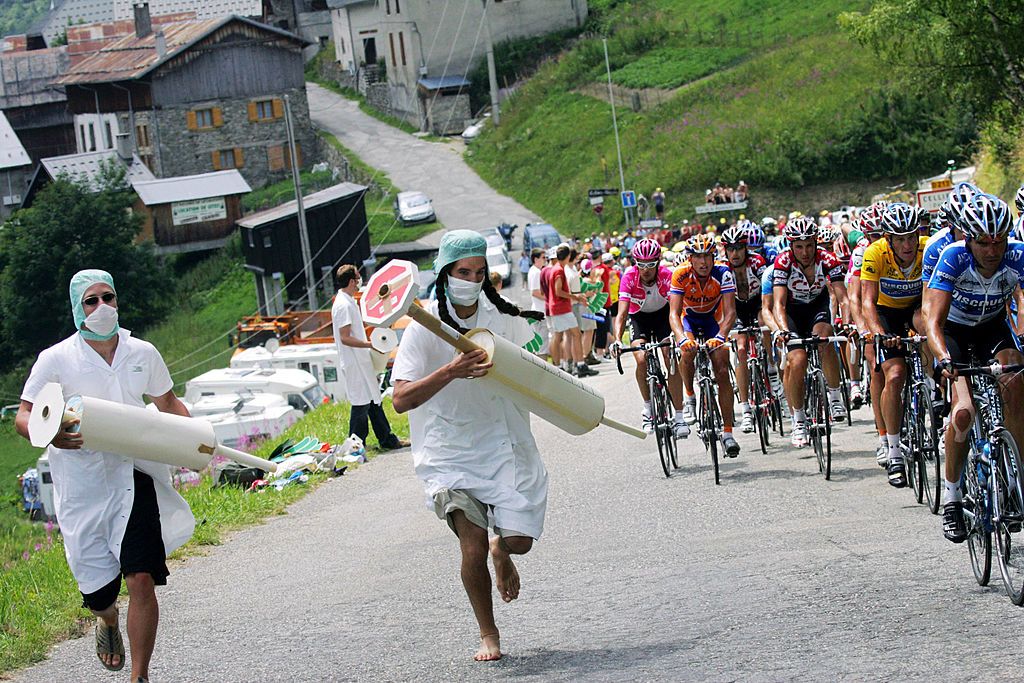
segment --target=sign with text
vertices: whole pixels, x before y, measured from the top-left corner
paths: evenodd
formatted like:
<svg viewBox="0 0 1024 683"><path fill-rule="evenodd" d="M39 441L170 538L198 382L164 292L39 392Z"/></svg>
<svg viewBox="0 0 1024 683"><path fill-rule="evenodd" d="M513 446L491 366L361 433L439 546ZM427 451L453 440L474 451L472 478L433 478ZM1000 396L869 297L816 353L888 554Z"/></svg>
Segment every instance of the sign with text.
<svg viewBox="0 0 1024 683"><path fill-rule="evenodd" d="M613 196L619 194L619 190L616 188L593 188L588 190L588 198L609 196Z"/></svg>
<svg viewBox="0 0 1024 683"><path fill-rule="evenodd" d="M663 221L660 219L644 219L639 222L639 227L646 229L657 229L663 227Z"/></svg>
<svg viewBox="0 0 1024 683"><path fill-rule="evenodd" d="M941 205L949 196L949 189L934 189L930 190L917 191L916 195L917 205L923 208L930 213L934 214L937 213Z"/></svg>
<svg viewBox="0 0 1024 683"><path fill-rule="evenodd" d="M173 225L181 225L226 219L227 215L225 199L221 197L203 199L171 203Z"/></svg>

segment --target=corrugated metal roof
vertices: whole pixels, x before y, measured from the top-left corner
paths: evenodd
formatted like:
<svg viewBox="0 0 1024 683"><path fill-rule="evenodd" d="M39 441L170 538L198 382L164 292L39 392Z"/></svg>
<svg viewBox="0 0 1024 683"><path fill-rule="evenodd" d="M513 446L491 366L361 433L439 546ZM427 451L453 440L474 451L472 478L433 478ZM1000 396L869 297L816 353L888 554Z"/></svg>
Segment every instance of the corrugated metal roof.
<svg viewBox="0 0 1024 683"><path fill-rule="evenodd" d="M232 15L219 18L200 21L165 24L160 28L166 43L166 51L161 57L156 50L156 31L140 39L134 34L117 39L69 69L57 82L66 85L82 83L102 83L132 80L143 76L162 64L174 58L219 29L231 23L239 23L256 30L277 35L304 45L311 44L307 40L286 31L242 17Z"/></svg>
<svg viewBox="0 0 1024 683"><path fill-rule="evenodd" d="M373 0L327 0L327 5L329 9L340 9L360 4L367 4L375 1Z"/></svg>
<svg viewBox="0 0 1024 683"><path fill-rule="evenodd" d="M344 182L303 197L304 208L308 210L336 200L364 192L368 188L354 183ZM254 228L286 218L297 214L297 204L294 199L279 206L249 215L238 221L237 225L247 228Z"/></svg>
<svg viewBox="0 0 1024 683"><path fill-rule="evenodd" d="M0 108L8 108L66 101L66 95L63 88L52 85L54 79L67 71L70 61L66 47L37 50L0 53Z"/></svg>
<svg viewBox="0 0 1024 683"><path fill-rule="evenodd" d="M458 76L450 75L446 76L433 78L432 77L422 78L418 80L418 85L428 90L435 90L454 87L468 87L471 83L463 76Z"/></svg>
<svg viewBox="0 0 1024 683"><path fill-rule="evenodd" d="M0 169L13 168L30 165L31 160L3 112L0 112Z"/></svg>
<svg viewBox="0 0 1024 683"><path fill-rule="evenodd" d="M146 206L248 193L252 190L238 170L231 169L203 174L134 182L132 186Z"/></svg>
<svg viewBox="0 0 1024 683"><path fill-rule="evenodd" d="M155 176L141 161L138 156L133 154L132 162L129 166L114 150L101 151L60 156L41 159L40 163L51 178L56 178L60 175L65 174L76 180L86 180L94 190L99 188L96 182L104 164L115 163L127 167L127 179L130 184L139 181L154 180Z"/></svg>

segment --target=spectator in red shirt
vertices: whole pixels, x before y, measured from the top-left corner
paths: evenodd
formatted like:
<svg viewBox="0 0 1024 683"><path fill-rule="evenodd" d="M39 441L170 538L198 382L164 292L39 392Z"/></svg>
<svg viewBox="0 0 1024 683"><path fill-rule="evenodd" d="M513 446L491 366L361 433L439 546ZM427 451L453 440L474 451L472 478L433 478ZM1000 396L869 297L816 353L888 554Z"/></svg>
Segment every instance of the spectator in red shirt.
<svg viewBox="0 0 1024 683"><path fill-rule="evenodd" d="M547 297L547 304L553 332L551 344L552 362L557 366L562 366L560 353L565 352L567 371L582 377L598 374L585 364L582 346L582 338L576 317L573 312L573 302L586 304L586 297L582 294L571 294L565 272L565 267L569 260L571 251L569 245L563 244L558 247L556 252L557 262L550 270ZM575 372L573 372L572 362L575 362ZM566 348L561 346L566 341Z"/></svg>

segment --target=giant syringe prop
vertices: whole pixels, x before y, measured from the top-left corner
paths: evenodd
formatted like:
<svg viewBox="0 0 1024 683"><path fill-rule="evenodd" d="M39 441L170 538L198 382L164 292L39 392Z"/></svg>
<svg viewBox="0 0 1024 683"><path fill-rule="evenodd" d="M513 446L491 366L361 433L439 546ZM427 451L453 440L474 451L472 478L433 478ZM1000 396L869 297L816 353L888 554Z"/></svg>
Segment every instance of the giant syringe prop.
<svg viewBox="0 0 1024 683"><path fill-rule="evenodd" d="M418 290L415 265L409 261L391 260L370 279L360 303L365 324L377 327L388 327L404 315L408 315L433 334L463 353L484 350L492 366L481 379L496 393L570 434L581 435L602 424L641 439L647 438L643 431L605 416L605 401L600 394L571 375L538 358L533 354L486 329L474 329L463 335L415 303Z"/></svg>
<svg viewBox="0 0 1024 683"><path fill-rule="evenodd" d="M71 424L76 424L75 430L82 435L84 448L199 470L207 467L214 456L222 456L246 466L260 469L271 473L276 471L277 464L218 443L212 423L202 419L181 416L86 396L70 397L66 402L61 386L50 382L36 395L29 421L29 436L33 446L44 447L50 444L59 431Z"/></svg>

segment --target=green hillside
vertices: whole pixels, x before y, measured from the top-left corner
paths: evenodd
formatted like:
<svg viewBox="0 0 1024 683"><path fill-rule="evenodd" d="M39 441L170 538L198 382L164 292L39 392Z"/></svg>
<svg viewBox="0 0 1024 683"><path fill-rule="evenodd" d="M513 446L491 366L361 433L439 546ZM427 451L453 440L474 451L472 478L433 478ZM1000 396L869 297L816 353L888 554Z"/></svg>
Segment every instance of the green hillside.
<svg viewBox="0 0 1024 683"><path fill-rule="evenodd" d="M50 4L49 0L10 0L0 3L0 37L25 32L37 21L45 15L49 8Z"/></svg>
<svg viewBox="0 0 1024 683"><path fill-rule="evenodd" d="M946 159L965 154L975 138L973 118L934 97L888 82L886 71L872 54L853 44L835 23L840 12L869 6L866 2L774 0L642 0L638 2L592 1L591 30L543 67L504 104L500 129L488 128L466 156L483 177L567 231L597 227L586 200L586 188L619 185L601 38L587 35L607 35L613 81L622 88L616 98L627 186L649 195L659 185L669 194L669 219L691 218L706 189L718 181L731 185L743 178L753 190L752 213L785 209L777 198L799 191L807 204L830 201L838 185L861 195L920 173L942 170Z"/></svg>

